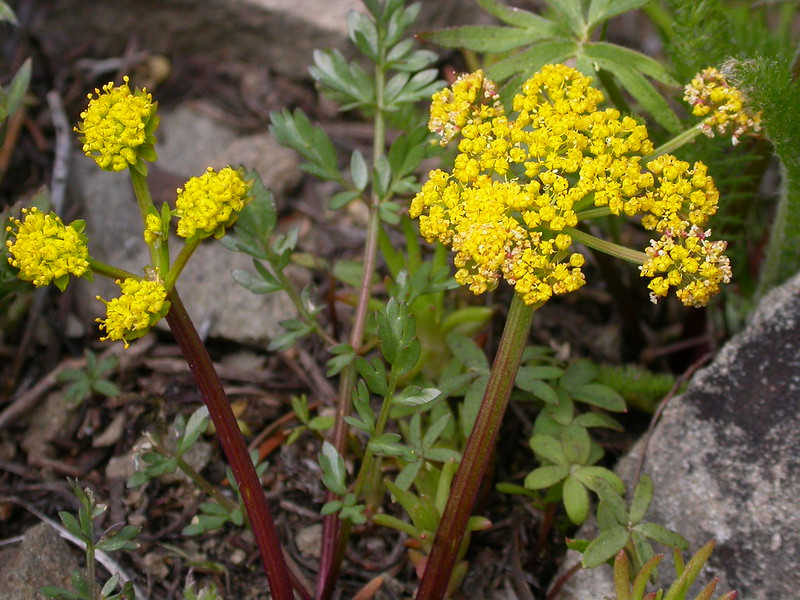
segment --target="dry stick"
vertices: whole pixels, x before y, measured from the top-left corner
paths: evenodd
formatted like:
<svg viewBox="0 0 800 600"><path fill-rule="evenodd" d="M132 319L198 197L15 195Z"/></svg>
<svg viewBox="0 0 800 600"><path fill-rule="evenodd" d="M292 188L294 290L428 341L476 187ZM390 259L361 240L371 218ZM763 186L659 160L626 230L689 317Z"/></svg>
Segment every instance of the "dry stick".
<svg viewBox="0 0 800 600"><path fill-rule="evenodd" d="M417 600L442 600L445 596L478 491L486 471L489 457L494 448L498 433L530 329L535 306L527 306L519 295L515 293L509 312L482 403L453 482L451 490L417 594Z"/></svg>
<svg viewBox="0 0 800 600"><path fill-rule="evenodd" d="M292 582L261 483L249 455L245 441L210 357L175 288L169 292L170 309L166 319L187 362L216 429L219 440L239 487L240 492L259 550L268 581L272 597L277 600L293 600Z"/></svg>

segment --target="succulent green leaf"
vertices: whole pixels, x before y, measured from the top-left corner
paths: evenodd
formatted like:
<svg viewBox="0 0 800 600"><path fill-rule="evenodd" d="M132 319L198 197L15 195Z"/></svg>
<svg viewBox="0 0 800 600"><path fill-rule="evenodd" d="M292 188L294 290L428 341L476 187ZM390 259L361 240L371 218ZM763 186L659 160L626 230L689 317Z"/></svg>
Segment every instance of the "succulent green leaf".
<svg viewBox="0 0 800 600"><path fill-rule="evenodd" d="M620 550L624 548L629 539L629 532L624 526L619 526L600 533L589 545L584 552L582 559L582 566L585 568L594 568L604 563L616 555Z"/></svg>

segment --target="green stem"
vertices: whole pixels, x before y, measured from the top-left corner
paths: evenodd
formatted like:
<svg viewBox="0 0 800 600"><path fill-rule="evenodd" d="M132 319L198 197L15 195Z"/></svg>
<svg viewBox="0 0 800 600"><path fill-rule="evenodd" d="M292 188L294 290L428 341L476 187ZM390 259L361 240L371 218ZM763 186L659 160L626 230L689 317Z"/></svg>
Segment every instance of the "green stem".
<svg viewBox="0 0 800 600"><path fill-rule="evenodd" d="M592 235L574 228L566 228L563 232L568 234L576 241L594 249L627 261L640 265L645 263L648 258L644 252L639 251L605 240L596 237Z"/></svg>
<svg viewBox="0 0 800 600"><path fill-rule="evenodd" d="M672 152L683 146L691 141L696 137L701 134L700 124L699 124L681 133L654 150L653 153L641 159L641 164L645 165L651 160L661 155Z"/></svg>
<svg viewBox="0 0 800 600"><path fill-rule="evenodd" d="M363 265L363 272L356 311L349 341L351 346L358 352L363 343L368 309L372 295L372 280L377 258L380 223L379 208L381 200L373 186L368 207L369 211ZM333 592L350 531L350 523L339 520L336 514L326 515L323 524L322 545L316 591L316 600L328 600ZM349 412L351 398L356 381L356 366L352 363L343 369L340 380L333 437L333 445L342 457L346 453L347 425L344 419ZM374 118L373 147L373 166L385 154L386 128L383 103L386 78L385 44L380 40L381 54L376 61L375 72L376 109ZM335 500L335 495L329 491L326 501ZM379 35L384 35L379 26Z"/></svg>
<svg viewBox="0 0 800 600"><path fill-rule="evenodd" d="M187 240L184 244L183 247L172 265L167 272L164 283L167 290L171 290L189 260L199 245L201 240L198 236Z"/></svg>
<svg viewBox="0 0 800 600"><path fill-rule="evenodd" d="M216 429L218 438L237 482L245 509L253 531L267 577L272 597L278 600L293 600L292 582L264 492L232 409L212 362L175 288L167 293L171 304L166 319L187 362Z"/></svg>
<svg viewBox="0 0 800 600"><path fill-rule="evenodd" d="M484 396L472 431L469 437L444 510L415 600L442 600L445 596L472 510L493 449L529 334L534 312L538 305L529 306L524 303L519 295L515 294L512 302Z"/></svg>
<svg viewBox="0 0 800 600"><path fill-rule="evenodd" d="M94 543L88 540L85 544L86 563L86 572L88 591L88 596L93 600L99 600L98 588L96 579L95 554L95 550Z"/></svg>
<svg viewBox="0 0 800 600"><path fill-rule="evenodd" d="M229 512L231 512L237 508L237 504L227 497L222 494L217 487L212 484L180 456L178 456L160 443L153 441L153 448L159 453L165 456L174 456L177 460L178 467L193 483L207 495L212 498Z"/></svg>
<svg viewBox="0 0 800 600"><path fill-rule="evenodd" d="M142 279L142 277L130 272L96 260L90 257L88 260L90 268L93 274L97 274L116 280L122 280L130 278L137 279Z"/></svg>
<svg viewBox="0 0 800 600"><path fill-rule="evenodd" d="M136 197L143 226L143 232L146 227L146 218L151 209L155 210L146 176L131 167L129 170L132 186ZM149 249L151 264L152 268L157 270L162 278L168 269L168 265L162 264L162 255L156 247L152 244L147 244Z"/></svg>

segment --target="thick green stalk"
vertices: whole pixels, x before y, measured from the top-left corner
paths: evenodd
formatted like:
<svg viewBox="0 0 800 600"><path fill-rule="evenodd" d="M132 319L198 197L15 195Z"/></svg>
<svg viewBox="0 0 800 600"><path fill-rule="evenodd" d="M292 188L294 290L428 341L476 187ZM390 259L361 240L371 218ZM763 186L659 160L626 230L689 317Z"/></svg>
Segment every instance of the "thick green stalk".
<svg viewBox="0 0 800 600"><path fill-rule="evenodd" d="M644 252L639 251L598 238L592 235L574 228L568 228L563 231L570 235L575 241L583 244L591 248L615 257L640 265L645 263L648 257Z"/></svg>
<svg viewBox="0 0 800 600"><path fill-rule="evenodd" d="M263 489L228 399L210 358L175 288L167 294L171 305L166 319L187 362L216 429L217 435L240 490L242 500L254 534L269 583L272 598L279 600L294 600L291 579Z"/></svg>
<svg viewBox="0 0 800 600"><path fill-rule="evenodd" d="M445 596L478 491L494 448L501 423L516 376L531 326L534 312L538 305L530 306L525 304L519 295L515 294L513 299L482 403L453 482L450 493L415 600L442 600Z"/></svg>

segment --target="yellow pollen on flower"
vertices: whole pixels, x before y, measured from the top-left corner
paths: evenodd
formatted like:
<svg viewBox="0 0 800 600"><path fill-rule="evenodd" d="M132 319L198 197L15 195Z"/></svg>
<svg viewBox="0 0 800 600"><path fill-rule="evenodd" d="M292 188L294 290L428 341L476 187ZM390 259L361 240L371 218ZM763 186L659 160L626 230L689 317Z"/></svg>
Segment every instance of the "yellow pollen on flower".
<svg viewBox="0 0 800 600"><path fill-rule="evenodd" d="M32 282L36 287L45 286L54 281L62 291L66 287L70 274L79 277L89 273L89 255L85 237L82 232L84 223L79 221L66 226L55 213L45 214L35 208L23 209L24 220L10 219L11 225L6 228L13 238L5 241L11 256L7 259L11 265L19 269L19 278Z"/></svg>
<svg viewBox="0 0 800 600"><path fill-rule="evenodd" d="M160 216L153 214L147 214L145 221L145 226L143 234L145 242L152 245L153 244L157 245L163 237L162 224Z"/></svg>
<svg viewBox="0 0 800 600"><path fill-rule="evenodd" d="M684 305L696 307L705 306L713 295L719 292L719 285L730 281L732 274L729 259L723 254L728 243L722 241L712 242L708 239L711 233L693 225L687 230L682 230L674 234L666 233L658 240L652 240L650 246L645 251L649 259L640 267L640 276L652 278L649 285L651 301L655 303L659 298L667 295L670 288L674 286L676 295Z"/></svg>
<svg viewBox="0 0 800 600"><path fill-rule="evenodd" d="M105 329L106 335L100 340L123 340L126 349L129 345L129 341L142 336L159 320L166 314L170 304L166 300L166 290L162 282L129 278L124 280L116 280L122 291L121 296L105 302L100 296L96 298L106 304L106 319L95 319L100 325L100 330Z"/></svg>
<svg viewBox="0 0 800 600"><path fill-rule="evenodd" d="M140 159L153 160L154 154L152 147L155 140L152 134L157 125L156 104L152 102L152 96L144 89L131 91L128 84L129 78L125 75L123 84L116 87L111 81L100 90L95 90L96 98L89 94L90 101L86 110L81 113L82 124L74 130L82 135L83 150L86 155L92 157L103 170L122 171L130 165L135 165Z"/></svg>
<svg viewBox="0 0 800 600"><path fill-rule="evenodd" d="M729 131L732 135L732 143L736 145L742 135L755 133L761 130L761 115L752 113L745 107L746 101L741 91L730 84L722 73L714 67L708 67L694 77L684 90L684 98L693 108L693 115L705 117L699 126L702 132L709 137L714 137L715 133L723 135Z"/></svg>
<svg viewBox="0 0 800 600"><path fill-rule="evenodd" d="M233 224L248 200L250 185L243 178L239 171L226 167L217 173L210 166L205 173L199 177L192 177L184 186L177 191L176 212L179 218L177 226L177 234L184 238L190 238L195 236L206 237L213 234L217 237L221 237L225 228Z"/></svg>

